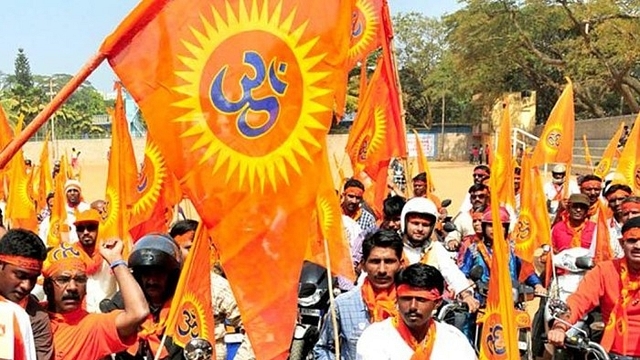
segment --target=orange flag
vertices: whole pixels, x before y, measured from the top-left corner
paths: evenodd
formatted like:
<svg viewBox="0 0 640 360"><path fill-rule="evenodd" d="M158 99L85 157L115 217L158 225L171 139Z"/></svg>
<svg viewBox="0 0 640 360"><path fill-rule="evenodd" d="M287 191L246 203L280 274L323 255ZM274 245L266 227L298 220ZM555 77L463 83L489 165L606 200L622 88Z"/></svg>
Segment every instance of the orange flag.
<svg viewBox="0 0 640 360"><path fill-rule="evenodd" d="M38 226L36 208L33 200L31 197L32 193L31 189L30 174L27 173L27 169L24 160L23 151L19 150L9 162L9 190L5 213L5 218L9 220L12 228L21 228L36 231ZM14 130L14 135L19 134L22 130L24 117L21 117Z"/></svg>
<svg viewBox="0 0 640 360"><path fill-rule="evenodd" d="M54 180L55 185L53 203L49 223L49 228L46 241L47 247L54 247L60 245L61 242L67 242L70 229L67 223L66 200L64 189L64 185L67 179L64 171L60 171L56 176ZM62 161L66 160L63 155Z"/></svg>
<svg viewBox="0 0 640 360"><path fill-rule="evenodd" d="M435 187L432 178L427 158L424 154L418 132L413 128L413 132L415 136L416 142L417 157L418 167L418 173L426 172L428 186L427 187L427 196L435 190Z"/></svg>
<svg viewBox="0 0 640 360"><path fill-rule="evenodd" d="M607 261L613 259L613 251L611 247L609 227L607 223L607 218L605 204L599 203L597 214L597 220L595 237L596 245L595 243L594 260L594 264L602 261Z"/></svg>
<svg viewBox="0 0 640 360"><path fill-rule="evenodd" d="M640 171L640 167L638 163L638 159L640 155L640 148L639 144L640 136L640 112L635 121L626 143L618 161L617 170L615 171L623 174L626 180L626 184L631 187L636 195L640 195Z"/></svg>
<svg viewBox="0 0 640 360"><path fill-rule="evenodd" d="M349 52L349 59L346 67L350 69L354 67L358 61L366 61L369 54L381 46L382 14L382 10L383 0L356 0L353 14L351 40Z"/></svg>
<svg viewBox="0 0 640 360"><path fill-rule="evenodd" d="M183 347L193 338L202 338L207 340L212 344L216 344L213 305L211 293L210 266L209 260L211 251L208 232L201 222L196 232L193 244L183 266L167 319L164 335L171 337L176 345ZM214 353L212 358L216 358Z"/></svg>
<svg viewBox="0 0 640 360"><path fill-rule="evenodd" d="M53 183L49 152L49 135L47 134L44 141L40 157L39 164L39 174L37 194L38 198L37 199L38 208L41 209L46 206L46 198L49 193L53 190Z"/></svg>
<svg viewBox="0 0 640 360"><path fill-rule="evenodd" d="M511 209L515 209L514 175L513 162L512 158L511 123L509 105L506 99L502 110L502 114L500 126L498 132L498 142L497 147L491 163L492 175L495 179L494 185L491 186L491 192L497 194L498 202L493 204L508 205Z"/></svg>
<svg viewBox="0 0 640 360"><path fill-rule="evenodd" d="M504 359L515 360L520 358L517 340L517 329L513 304L512 289L512 284L509 267L510 255L509 245L504 236L504 232L499 215L499 206L491 206L492 212L494 240L493 241L488 294L480 343L480 350L479 359ZM490 189L498 188L499 180L497 176L492 176L490 180ZM491 204L498 204L499 200L497 192L491 191ZM499 157L496 153L493 167L498 167ZM496 173L492 168L492 174Z"/></svg>
<svg viewBox="0 0 640 360"><path fill-rule="evenodd" d="M607 175L614 161L619 156L618 150L618 146L621 135L622 137L624 126L624 122L622 122L619 127L617 131L611 139L604 151L601 159L598 165L594 171L594 174L602 178Z"/></svg>
<svg viewBox="0 0 640 360"><path fill-rule="evenodd" d="M530 155L524 153L522 164L521 193L521 208L516 225L512 234L515 244L515 254L523 260L527 262L532 263L534 259L534 251L545 244L551 245L550 234L550 223L540 173L536 167L532 167Z"/></svg>
<svg viewBox="0 0 640 360"><path fill-rule="evenodd" d="M551 112L540 137L540 140L535 148L532 159L534 166L540 166L546 163L563 163L570 164L572 161L572 155L574 140L575 114L574 111L574 99L572 82L567 78L568 83Z"/></svg>
<svg viewBox="0 0 640 360"><path fill-rule="evenodd" d="M593 171L593 166L592 159L589 148L586 134L583 134L583 143L585 154L585 160L586 164L589 168L589 169Z"/></svg>
<svg viewBox="0 0 640 360"><path fill-rule="evenodd" d="M321 180L328 164L323 160L326 135L331 124L335 93L345 87L344 69L347 58L353 4L349 1L332 0L317 2L299 0L251 1L174 0L170 1L143 1L102 45L112 67L138 104L147 123L149 132L206 226L210 229L223 266L236 296L246 330L258 359L283 358L289 348L297 312L297 283L309 240L319 237L316 212Z"/></svg>
<svg viewBox="0 0 640 360"><path fill-rule="evenodd" d="M129 223L131 236L134 242L146 234L152 232L158 232L167 233L170 220L172 219L167 215L173 215L171 210L180 200L181 196L174 195L166 196L171 192L182 194L179 190L174 192L177 181L173 179L174 175L167 169L166 163L157 146L148 134L146 141L144 162L138 174L138 180L136 188L137 194L137 200L133 205L131 211L131 218Z"/></svg>
<svg viewBox="0 0 640 360"><path fill-rule="evenodd" d="M13 131L6 115L1 105L0 107L0 149L4 148L8 144L12 137ZM0 170L0 201L7 201L7 186L8 166Z"/></svg>
<svg viewBox="0 0 640 360"><path fill-rule="evenodd" d="M101 239L117 238L121 239L125 245L125 253L127 254L131 247L132 240L129 231L129 224L132 205L135 201L135 194L137 175L137 167L127 121L124 110L124 104L122 96L122 86L117 82L115 86L117 94L115 108L111 113L112 121L112 139L105 198L106 204L106 217L101 226L100 235Z"/></svg>

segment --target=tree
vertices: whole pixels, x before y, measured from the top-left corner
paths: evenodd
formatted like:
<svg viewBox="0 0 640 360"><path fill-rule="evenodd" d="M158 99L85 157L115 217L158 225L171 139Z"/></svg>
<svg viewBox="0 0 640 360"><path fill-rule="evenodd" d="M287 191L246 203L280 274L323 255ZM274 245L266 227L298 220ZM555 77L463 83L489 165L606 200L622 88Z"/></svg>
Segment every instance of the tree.
<svg viewBox="0 0 640 360"><path fill-rule="evenodd" d="M14 81L16 85L24 89L29 90L33 87L33 78L31 72L29 61L23 49L19 47L15 62L14 73L15 79Z"/></svg>

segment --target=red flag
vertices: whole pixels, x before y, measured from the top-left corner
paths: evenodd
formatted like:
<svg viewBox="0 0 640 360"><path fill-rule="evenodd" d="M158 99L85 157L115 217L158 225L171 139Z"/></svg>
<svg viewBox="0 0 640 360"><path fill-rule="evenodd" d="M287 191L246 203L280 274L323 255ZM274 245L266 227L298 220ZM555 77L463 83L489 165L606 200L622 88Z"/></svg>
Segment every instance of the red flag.
<svg viewBox="0 0 640 360"><path fill-rule="evenodd" d="M540 137L540 140L535 148L532 159L534 166L540 166L546 163L563 163L570 164L572 160L574 137L575 119L573 86L571 81L567 78L568 83L551 112Z"/></svg>
<svg viewBox="0 0 640 360"><path fill-rule="evenodd" d="M183 348L192 338L204 338L212 344L216 344L213 306L211 292L210 267L209 261L211 252L208 232L202 224L197 229L193 244L185 261L173 298L168 316L164 335L171 337L174 343Z"/></svg>
<svg viewBox="0 0 640 360"><path fill-rule="evenodd" d="M315 2L292 0L252 2L248 1L175 0L160 2L143 1L102 46L111 65L140 107L152 136L158 145L169 169L174 173L212 235L240 308L246 329L259 359L283 358L289 346L297 312L297 282L308 242L318 236L317 216L313 217L323 171L323 146L331 123L335 91L344 88L344 72L349 44L352 2L334 0Z"/></svg>

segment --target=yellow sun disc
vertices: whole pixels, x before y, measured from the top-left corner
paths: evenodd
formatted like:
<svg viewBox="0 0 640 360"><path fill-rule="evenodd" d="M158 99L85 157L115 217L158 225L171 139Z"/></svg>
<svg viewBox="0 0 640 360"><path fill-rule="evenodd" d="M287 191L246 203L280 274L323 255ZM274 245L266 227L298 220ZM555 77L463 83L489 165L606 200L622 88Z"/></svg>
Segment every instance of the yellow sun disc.
<svg viewBox="0 0 640 360"><path fill-rule="evenodd" d="M202 24L200 28L190 27L194 40L182 41L185 49L179 58L185 69L174 72L184 83L172 89L181 96L173 105L186 110L175 121L183 124L182 137L196 137L195 141L189 151L199 157L200 164L212 162L213 176L226 182L228 188L243 191L265 190L266 183L275 191L278 184L289 183L292 174L301 174L301 161L310 161L310 155L323 145L317 138L328 129L316 116L331 110L327 95L333 91L320 84L331 75L323 61L325 54L314 48L319 38L308 39L304 36L308 24L296 18L296 10L285 13L281 2L264 1L260 7L255 0L248 5L240 0L236 9L228 3L212 5L211 13L204 12L200 14Z"/></svg>

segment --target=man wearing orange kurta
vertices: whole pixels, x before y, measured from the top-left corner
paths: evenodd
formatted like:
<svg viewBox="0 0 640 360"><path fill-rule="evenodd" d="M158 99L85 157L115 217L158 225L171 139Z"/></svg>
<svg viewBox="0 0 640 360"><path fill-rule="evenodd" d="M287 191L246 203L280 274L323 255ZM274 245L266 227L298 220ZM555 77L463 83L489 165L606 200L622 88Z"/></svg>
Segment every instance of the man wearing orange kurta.
<svg viewBox="0 0 640 360"><path fill-rule="evenodd" d="M99 246L99 252L108 263L114 274L123 295L124 310L105 314L90 314L81 307L86 295L87 274L85 262L80 258L81 254L73 248L59 247L52 249L48 255L43 272L45 279L43 287L47 296L53 334L55 358L59 360L70 359L98 360L107 355L125 350L135 342L138 328L144 321L149 313L149 308L141 288L135 280L122 257L123 243L119 240L108 240Z"/></svg>
<svg viewBox="0 0 640 360"><path fill-rule="evenodd" d="M612 356L638 358L640 355L640 218L634 218L623 224L621 244L624 252L623 258L598 263L595 268L587 273L575 293L570 296L567 301L570 311L566 320L573 324L597 306L601 308L603 319L607 325L602 339L601 344ZM566 324L556 321L548 335L549 343L558 346L563 346L568 328Z"/></svg>

